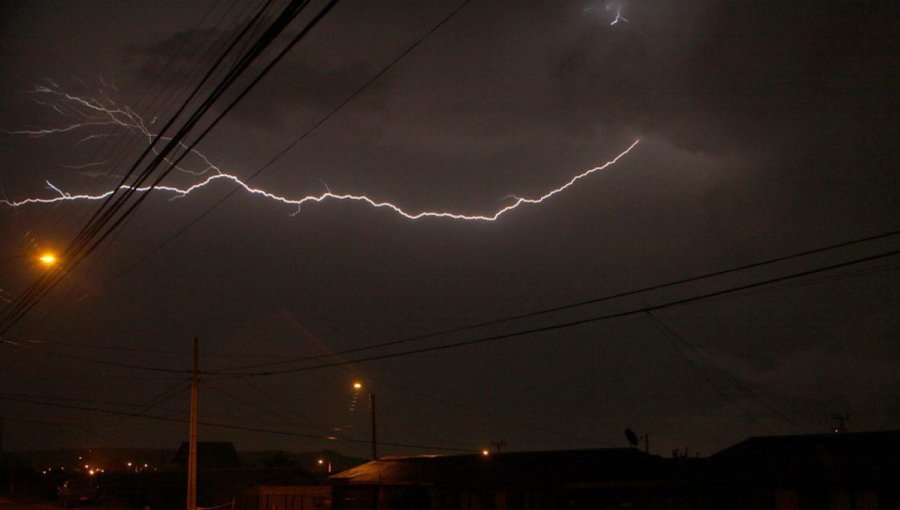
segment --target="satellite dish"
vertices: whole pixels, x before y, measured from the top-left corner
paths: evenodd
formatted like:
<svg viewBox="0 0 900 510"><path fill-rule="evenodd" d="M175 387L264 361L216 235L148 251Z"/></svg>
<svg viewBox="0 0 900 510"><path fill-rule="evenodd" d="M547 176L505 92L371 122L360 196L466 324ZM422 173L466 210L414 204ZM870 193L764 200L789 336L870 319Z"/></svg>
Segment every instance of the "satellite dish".
<svg viewBox="0 0 900 510"><path fill-rule="evenodd" d="M629 428L625 428L625 435L629 443L633 447L638 447L638 438L635 432Z"/></svg>

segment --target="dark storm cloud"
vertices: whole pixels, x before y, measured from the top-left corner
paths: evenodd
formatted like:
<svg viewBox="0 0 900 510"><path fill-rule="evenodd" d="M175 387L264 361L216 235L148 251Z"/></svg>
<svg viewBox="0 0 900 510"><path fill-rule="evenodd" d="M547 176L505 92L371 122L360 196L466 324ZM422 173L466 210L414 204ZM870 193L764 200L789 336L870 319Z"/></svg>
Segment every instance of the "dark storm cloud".
<svg viewBox="0 0 900 510"><path fill-rule="evenodd" d="M437 151L445 143L451 151L477 140L509 138L512 131L539 131L552 136L556 132L541 126L547 106L543 98L546 69L540 58L527 57L529 52L541 46L525 28L514 26L520 20L542 27L546 22L538 23L545 10L527 6L520 12L489 4L469 7L460 18L438 32L388 74L376 81L342 115L366 127L352 134L362 141L381 141L379 135L411 144L433 145ZM370 4L348 4L336 13L343 28L340 35L314 33L324 40L302 45L278 67L277 76L263 81L244 107L237 109L234 119L262 121L253 126L277 133L285 128L284 124L267 122L302 115L310 110L318 114L330 111L426 32L427 23L434 23L451 10L445 5L412 5L374 10ZM189 56L201 46L236 33L232 31L208 30L181 32L165 40L140 48L127 50L147 59L141 72L146 82L154 80L170 58ZM415 30L403 31L403 25L411 25ZM510 52L523 57L509 59Z"/></svg>
<svg viewBox="0 0 900 510"><path fill-rule="evenodd" d="M898 69L890 64L898 48L894 32L897 7L884 3L841 3L699 2L664 8L636 2L630 5L634 21L615 30L600 30L584 23L565 49L550 63L560 108L584 122L585 113L608 125L629 125L644 133L656 132L683 147L719 153L737 148L749 152L765 146L765 150L828 149L834 131L882 137L888 116L898 108Z"/></svg>
<svg viewBox="0 0 900 510"><path fill-rule="evenodd" d="M279 66L276 79L266 79L252 92L256 101L250 106L239 106L229 118L238 122L244 122L254 127L274 131L284 131L286 116L317 118L329 108L338 104L374 72L369 64L363 60L333 61L318 64L301 55L295 58L289 57L283 65ZM199 56L205 57L205 61L212 62L240 31L240 26L230 30L210 29L198 29L180 32L166 39L145 47L128 47L125 52L134 56L139 65L138 76L145 86L153 84L161 88L160 75L174 68L189 71L198 80L200 75L196 65Z"/></svg>
<svg viewBox="0 0 900 510"><path fill-rule="evenodd" d="M424 32L423 24L440 18L448 13L446 5L417 2L394 2L382 5L362 2L343 5L330 18L339 18L310 33L279 65L273 77L263 80L252 94L253 98L237 108L231 118L248 123L253 127L273 132L296 128L286 119L301 117L308 124L336 106L373 76L386 61L400 53L412 38ZM153 82L164 68L178 65L183 61L194 66L197 55L206 55L210 62L243 28L247 18L226 29L221 23L214 28L195 28L178 32L158 41L126 47L122 54L135 56L140 65L139 75L145 83ZM382 86L380 82L367 87L367 101L358 101L354 108L382 110L384 106L379 99ZM297 34L288 29L284 37L285 42ZM264 56L274 56L281 47L277 45Z"/></svg>
<svg viewBox="0 0 900 510"><path fill-rule="evenodd" d="M149 84L155 82L161 78L164 72L170 69L189 70L199 75L198 60L211 65L241 28L236 27L231 30L223 30L216 28L198 28L177 32L164 39L143 45L129 44L121 49L121 53L130 57L137 68L134 76L138 79L142 79Z"/></svg>
<svg viewBox="0 0 900 510"><path fill-rule="evenodd" d="M898 185L896 168L897 8L887 3L787 2L622 2L627 21L613 26L604 2L473 2L254 184L291 197L324 187L390 199L412 210L439 208L485 213L503 204L505 195L537 195L606 160L639 136L642 144L616 167L585 180L541 206L523 207L494 225L408 220L358 204L330 203L305 207L301 213L240 193L118 280L106 279L161 243L219 199L224 186L175 201L152 197L80 277L59 295L60 310L29 323L25 333L52 340L163 350L166 355L126 350L120 357L136 364L185 367L190 338L201 335L204 367L219 368L356 347L604 295L896 228ZM897 403L882 395L900 391L896 267L881 272L667 309L658 316L690 343L683 354L643 316L451 351L255 381L297 414L311 414L326 427L364 418L342 414L349 375L367 376L588 440L549 435L426 402L381 385L388 437L440 438L468 444L505 437L515 449L620 444L624 425L651 433L659 450L697 445L706 453L753 433L795 431L746 393L724 398L684 360L702 358L753 387L770 402L812 430L822 430L834 410L859 414L859 427L896 427ZM235 32L227 27L196 29L206 4L186 14L168 4L69 3L66 11L20 9L19 34L0 48L10 75L22 77L6 100L9 126L52 126L61 121L50 111L36 119L19 92L49 76L89 93L114 69L121 103L136 107L147 85L198 68L195 53ZM345 2L217 128L201 148L226 169L246 176L343 100L457 4L414 2ZM104 388L105 369L92 374L93 387L46 375L47 369L85 370L20 352L0 362L19 378L2 380L9 388L53 394L107 392L124 400L147 400L165 389L161 383ZM89 162L96 147L64 140L7 138L5 182L20 196L40 188L54 162ZM1 225L18 235L62 224L74 226L90 206L64 205L0 216ZM246 447L294 447L282 438L203 431ZM151 441L170 446L183 436L182 428L150 431ZM236 406L211 392L204 395L204 409L219 414ZM237 384L223 390L262 403L253 386ZM719 281L672 291L671 296L718 289ZM62 45L29 26L66 36ZM608 311L601 307L571 313L579 318ZM780 269L786 272L822 262L816 259ZM714 378L719 391L736 393L722 378ZM264 419L256 409L242 419ZM103 24L102 9L116 11Z"/></svg>
<svg viewBox="0 0 900 510"><path fill-rule="evenodd" d="M603 13L554 4L508 9L475 5L462 12L463 20L447 26L338 116L344 137L360 147L389 147L398 153L415 151L419 160L463 153L485 161L505 159L527 147L561 148L588 142L599 134L620 145L630 137L657 136L686 149L733 161L735 156L757 163L770 159L768 172L784 176L789 166L803 160L793 184L802 187L826 174L838 186L846 184L838 171L863 154L868 166L883 167L892 138L890 117L898 105L896 68L887 64L897 48L891 21L895 8L884 4L735 4L731 3L648 4L628 3L632 22L611 27ZM365 49L355 57L341 57L356 39L349 35L330 59L320 48L284 63L279 79L263 82L258 98L239 110L236 117L278 135L307 126L366 80L396 52ZM863 179L893 178L888 175L863 175ZM357 18L354 5L347 17Z"/></svg>

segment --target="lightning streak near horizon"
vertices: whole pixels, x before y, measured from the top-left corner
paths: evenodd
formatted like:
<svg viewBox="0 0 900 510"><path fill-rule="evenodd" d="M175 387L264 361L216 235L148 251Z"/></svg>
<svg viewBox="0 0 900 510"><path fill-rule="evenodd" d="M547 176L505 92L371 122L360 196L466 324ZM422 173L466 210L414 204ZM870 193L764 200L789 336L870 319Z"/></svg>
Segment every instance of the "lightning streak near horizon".
<svg viewBox="0 0 900 510"><path fill-rule="evenodd" d="M564 191L583 178L612 166L638 145L639 140L635 140L625 149L606 163L579 173L560 186L534 198L511 196L512 202L492 213L471 215L447 211L433 211L409 212L394 203L373 199L368 196L333 192L327 187L323 193L295 198L279 195L263 189L251 187L237 176L223 172L204 154L194 149L190 151L202 160L206 168L199 172L176 167L180 171L199 177L213 172L203 180L186 187L167 186L163 185L156 186L153 191L172 193L171 200L180 199L218 181L229 181L237 185L247 193L297 208L293 215L297 215L304 204L319 203L331 200L362 202L372 207L388 209L403 217L410 219L437 218L471 221L493 221L524 204L538 204ZM62 128L25 131L13 131L8 133L35 136L44 136L68 132L99 125L111 125L137 132L152 141L156 135L147 130L141 117L129 108L120 108L107 98L107 103L70 95L55 88L39 87L35 92L53 95L70 106L87 108L97 115L105 116L107 120L87 119L81 124L76 123ZM47 180L47 186L57 194L48 198L27 198L19 200L0 199L0 204L14 208L39 204L52 204L70 201L94 201L106 199L119 189L132 189L127 185L97 194L72 194L64 191ZM151 188L147 186L135 188L139 192L148 192ZM50 104L57 110L61 106Z"/></svg>

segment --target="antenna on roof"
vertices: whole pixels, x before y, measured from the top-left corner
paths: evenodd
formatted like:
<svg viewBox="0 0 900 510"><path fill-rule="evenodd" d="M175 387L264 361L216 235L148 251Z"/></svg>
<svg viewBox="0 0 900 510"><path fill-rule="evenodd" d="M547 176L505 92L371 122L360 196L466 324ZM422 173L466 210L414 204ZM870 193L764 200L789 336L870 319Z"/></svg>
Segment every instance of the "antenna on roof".
<svg viewBox="0 0 900 510"><path fill-rule="evenodd" d="M631 447L638 448L641 440L643 440L644 444L644 449L645 453L649 453L649 434L646 434L639 436L630 428L625 428L625 435Z"/></svg>
<svg viewBox="0 0 900 510"><path fill-rule="evenodd" d="M636 448L639 443L638 437L634 431L630 428L626 428L624 433L631 447Z"/></svg>

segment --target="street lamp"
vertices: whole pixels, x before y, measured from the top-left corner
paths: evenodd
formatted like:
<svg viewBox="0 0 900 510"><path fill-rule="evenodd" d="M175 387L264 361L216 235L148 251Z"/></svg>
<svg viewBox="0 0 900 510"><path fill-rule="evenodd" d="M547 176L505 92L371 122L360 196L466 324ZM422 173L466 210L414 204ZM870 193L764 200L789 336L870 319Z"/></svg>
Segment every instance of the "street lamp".
<svg viewBox="0 0 900 510"><path fill-rule="evenodd" d="M32 255L26 255L22 254L0 259L0 265L14 264L16 261L29 260L36 262L45 267L49 268L57 266L61 261L59 257L52 251L45 251L36 256Z"/></svg>
<svg viewBox="0 0 900 510"><path fill-rule="evenodd" d="M376 422L376 410L375 397L374 393L368 391L371 419L371 454L372 460L377 460L377 445ZM353 382L353 388L355 391L359 391L363 389L363 385L360 381Z"/></svg>
<svg viewBox="0 0 900 510"><path fill-rule="evenodd" d="M58 259L54 253L50 252L44 252L38 259L44 266L49 267L55 266L58 262Z"/></svg>

